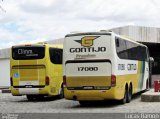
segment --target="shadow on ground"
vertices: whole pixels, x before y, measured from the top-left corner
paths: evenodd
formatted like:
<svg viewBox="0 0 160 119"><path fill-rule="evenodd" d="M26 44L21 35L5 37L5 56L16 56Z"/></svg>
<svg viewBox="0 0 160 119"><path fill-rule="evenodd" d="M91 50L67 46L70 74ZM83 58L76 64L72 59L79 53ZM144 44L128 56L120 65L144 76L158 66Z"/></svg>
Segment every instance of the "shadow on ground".
<svg viewBox="0 0 160 119"><path fill-rule="evenodd" d="M26 98L23 98L23 100L15 101L18 102L36 102L34 103L39 102L47 102L59 100L61 99L57 96L54 97L50 97L38 98L31 101Z"/></svg>
<svg viewBox="0 0 160 119"><path fill-rule="evenodd" d="M120 106L129 104L129 103L123 104L122 105L121 101L117 100L107 100L103 101L92 101L88 103L85 105L79 105L81 104L71 107L72 108L83 108L81 107L88 108L86 107L92 108L99 107L104 108L102 107L106 108L106 107L110 108ZM131 102L130 103L132 103L132 101L139 99L142 93L146 92L144 91L133 95L132 98Z"/></svg>

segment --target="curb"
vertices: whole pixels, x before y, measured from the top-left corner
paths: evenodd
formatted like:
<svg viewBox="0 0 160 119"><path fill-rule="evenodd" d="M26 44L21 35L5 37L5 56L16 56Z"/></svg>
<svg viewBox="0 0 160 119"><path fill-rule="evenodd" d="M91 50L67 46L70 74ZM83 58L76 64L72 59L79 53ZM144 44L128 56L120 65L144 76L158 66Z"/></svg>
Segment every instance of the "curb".
<svg viewBox="0 0 160 119"><path fill-rule="evenodd" d="M160 102L160 92L154 92L153 88L152 90L148 91L147 92L142 94L141 97L141 101L144 102Z"/></svg>

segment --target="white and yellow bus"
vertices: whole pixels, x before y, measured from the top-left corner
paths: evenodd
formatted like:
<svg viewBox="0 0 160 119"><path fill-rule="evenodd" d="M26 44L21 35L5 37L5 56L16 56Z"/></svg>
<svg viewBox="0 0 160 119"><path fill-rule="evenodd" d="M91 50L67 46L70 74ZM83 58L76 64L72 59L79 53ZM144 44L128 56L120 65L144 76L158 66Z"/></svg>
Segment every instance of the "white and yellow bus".
<svg viewBox="0 0 160 119"><path fill-rule="evenodd" d="M40 99L44 97L45 96L57 96L57 95L62 98L63 96L63 85L62 64L62 54L63 52L62 45L58 45L40 44L28 44L26 45L12 46L11 50L10 65L10 72L11 88L11 92L13 96L27 95L28 100Z"/></svg>
<svg viewBox="0 0 160 119"><path fill-rule="evenodd" d="M149 76L149 54L148 49L146 46L139 43L115 34L116 33L110 32L104 32L100 32L80 33L70 34L66 35L64 41L63 64L64 74L63 78L64 86L64 98L71 100L78 100L82 105L89 101L98 100L108 100L110 99L121 100L122 103L130 102L133 94L144 90L148 88Z"/></svg>

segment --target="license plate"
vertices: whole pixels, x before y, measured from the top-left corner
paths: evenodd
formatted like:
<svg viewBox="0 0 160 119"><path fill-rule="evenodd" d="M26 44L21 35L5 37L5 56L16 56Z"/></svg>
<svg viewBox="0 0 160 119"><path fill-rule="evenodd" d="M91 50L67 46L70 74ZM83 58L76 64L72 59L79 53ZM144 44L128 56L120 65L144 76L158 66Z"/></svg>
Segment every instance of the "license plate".
<svg viewBox="0 0 160 119"><path fill-rule="evenodd" d="M27 85L24 87L28 88L32 88L34 86L30 85Z"/></svg>
<svg viewBox="0 0 160 119"><path fill-rule="evenodd" d="M88 90L94 89L94 87L92 86L84 86L83 89Z"/></svg>

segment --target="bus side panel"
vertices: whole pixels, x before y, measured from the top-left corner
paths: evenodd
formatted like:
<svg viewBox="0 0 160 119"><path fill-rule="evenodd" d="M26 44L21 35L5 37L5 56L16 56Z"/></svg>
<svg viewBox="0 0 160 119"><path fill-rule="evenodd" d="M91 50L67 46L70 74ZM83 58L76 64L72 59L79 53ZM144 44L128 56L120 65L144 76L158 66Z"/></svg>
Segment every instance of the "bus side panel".
<svg viewBox="0 0 160 119"><path fill-rule="evenodd" d="M48 76L50 76L49 79L50 79L49 92L50 95L58 95L60 91L61 86L63 81L62 72L62 65L56 64L50 64L49 68L50 67L48 70L50 70L47 72L49 72Z"/></svg>
<svg viewBox="0 0 160 119"><path fill-rule="evenodd" d="M48 54L48 57L46 59L47 68L46 72L46 76L49 77L49 83L48 90L48 94L52 96L59 95L60 93L61 86L63 81L62 70L62 64L54 64L51 60L50 52L50 48L55 48L51 46L47 49L49 49L46 54ZM62 49L61 47L60 49ZM54 58L53 56L52 58Z"/></svg>
<svg viewBox="0 0 160 119"><path fill-rule="evenodd" d="M132 84L132 92L134 93L138 91L138 86L139 86L138 84L140 75L139 71L140 73L140 64L139 62L135 60L121 59L117 56L116 64L114 68L115 68L115 73L117 77L115 78L117 78L116 87L117 85L119 89L120 87L120 91L118 90L117 92L121 93L122 97L123 95L124 97L125 87L127 84L129 88L130 84Z"/></svg>
<svg viewBox="0 0 160 119"><path fill-rule="evenodd" d="M137 74L128 74L126 75L118 75L116 76L116 80L115 95L115 99L122 99L124 96L125 86L126 84L130 84L131 81L133 86L134 85L133 93L136 89L136 85L134 84L137 84L137 79L136 81L137 77Z"/></svg>
<svg viewBox="0 0 160 119"><path fill-rule="evenodd" d="M123 71L123 74L121 71L117 71L119 72L116 76L116 87L118 90L116 91L116 95L120 95L118 96L120 99L121 95L123 98L124 94L125 87L126 83L129 87L131 83L132 85L132 90L133 94L137 93L138 92L146 89L146 82L149 76L147 69L148 67L148 63L144 61L133 61L135 62L127 61L128 60L124 61L127 63L123 63L123 60L120 60L122 61L118 61L120 62L126 66L126 71ZM128 64L136 64L137 66L136 70L135 71L131 71L127 69Z"/></svg>

